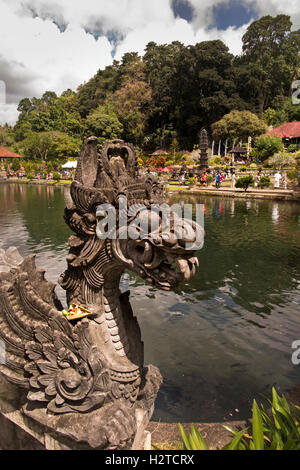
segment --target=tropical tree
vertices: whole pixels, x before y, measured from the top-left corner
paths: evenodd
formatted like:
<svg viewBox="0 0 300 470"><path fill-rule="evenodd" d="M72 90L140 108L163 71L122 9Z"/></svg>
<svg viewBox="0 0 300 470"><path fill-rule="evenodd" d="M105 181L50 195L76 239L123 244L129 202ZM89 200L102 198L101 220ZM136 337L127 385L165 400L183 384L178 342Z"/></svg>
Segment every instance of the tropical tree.
<svg viewBox="0 0 300 470"><path fill-rule="evenodd" d="M217 122L212 125L212 134L215 139L228 139L234 140L234 138L238 138L247 141L249 136L254 138L263 134L267 132L268 128L264 121L260 119L257 115L252 113L249 111L240 111L234 110L224 116L221 120Z"/></svg>
<svg viewBox="0 0 300 470"><path fill-rule="evenodd" d="M119 62L114 61L113 65L107 67L103 70L99 70L93 78L79 87L77 96L78 102L78 109L81 117L85 118L101 104L103 104L107 97L115 92L117 88L119 77Z"/></svg>
<svg viewBox="0 0 300 470"><path fill-rule="evenodd" d="M242 39L243 41L243 54L234 60L236 82L241 97L253 104L254 108L262 114L271 104L276 96L288 96L291 84L297 73L300 63L299 52L300 40L299 31L291 31L292 23L289 15L279 15L275 17L269 15L263 17L258 20L251 23Z"/></svg>
<svg viewBox="0 0 300 470"><path fill-rule="evenodd" d="M53 150L53 144L51 134L47 132L43 133L31 132L22 143L23 151L25 157L33 160L36 159L40 159L44 161L48 159L51 154Z"/></svg>
<svg viewBox="0 0 300 470"><path fill-rule="evenodd" d="M151 89L146 80L146 74L145 72L146 66L137 53L128 53L123 56L122 63L120 67L120 87L105 101L112 104L119 119L123 126L124 132L123 132L125 140L131 141L136 144L142 144L143 139L149 113L151 101Z"/></svg>
<svg viewBox="0 0 300 470"><path fill-rule="evenodd" d="M114 139L122 137L123 130L123 126L119 120L117 115L111 106L105 105L100 106L87 117L86 122L86 126L87 132L90 136L92 134L98 137L100 143L107 139Z"/></svg>
<svg viewBox="0 0 300 470"><path fill-rule="evenodd" d="M236 87L231 70L233 57L228 48L221 40L216 41L205 41L180 50L178 54L176 72L172 80L173 92L173 107L171 116L174 128L177 132L179 142L182 147L192 150L194 144L198 143L198 132L203 127L209 128L216 121L233 109L245 109L245 105L239 97L236 91Z"/></svg>
<svg viewBox="0 0 300 470"><path fill-rule="evenodd" d="M0 146L9 147L14 144L14 139L12 129L7 125L3 126L0 126Z"/></svg>
<svg viewBox="0 0 300 470"><path fill-rule="evenodd" d="M43 132L39 133L35 132L31 132L23 142L21 143L25 157L35 160L40 159L44 161L51 160L58 158L61 159L74 156L77 156L81 145L81 141L73 138L65 134L58 131L54 131L52 132Z"/></svg>
<svg viewBox="0 0 300 470"><path fill-rule="evenodd" d="M143 58L143 60L146 66L146 73L148 82L152 90L152 102L150 122L154 129L164 129L170 122L171 113L174 108L174 95L173 97L174 81L176 76L177 70L178 57L180 52L184 47L180 42L173 42L167 45L157 45L154 41L147 44Z"/></svg>

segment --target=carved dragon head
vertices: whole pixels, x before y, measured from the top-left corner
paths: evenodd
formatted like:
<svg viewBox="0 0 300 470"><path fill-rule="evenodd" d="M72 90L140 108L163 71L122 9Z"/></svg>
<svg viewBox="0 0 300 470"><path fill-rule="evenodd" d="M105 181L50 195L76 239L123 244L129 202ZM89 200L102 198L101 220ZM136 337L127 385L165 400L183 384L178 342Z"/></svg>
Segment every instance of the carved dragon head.
<svg viewBox="0 0 300 470"><path fill-rule="evenodd" d="M68 258L68 269L59 282L67 290L68 300L91 306L95 303L96 295L107 279L111 282L113 278L117 281L126 268L131 270L160 289L167 290L173 289L180 282L189 280L195 273L198 263L194 250L202 249L204 233L202 228L194 222L184 219L169 209L164 197L163 187L156 178L150 175L140 176L137 158L134 147L119 140L104 142L99 159L97 153L97 137L91 137L84 142L78 163L75 179L71 187L72 205L66 208L65 215L66 222L76 234L69 239L70 251Z"/></svg>
<svg viewBox="0 0 300 470"><path fill-rule="evenodd" d="M116 258L123 262L124 267L131 270L139 275L148 282L163 290L170 290L176 287L180 282L187 281L193 277L198 266L198 259L194 254L194 250L187 249L190 243L194 247L201 245L196 243L196 231L200 230L196 223L185 220L179 217L173 212L168 212L167 206L165 209L158 206L153 206L150 208L143 208L137 212L131 223L128 231L130 238L125 240L118 238L112 242L113 251ZM148 233L140 227L149 227ZM168 222L164 230L164 218ZM151 231L151 226L157 227Z"/></svg>

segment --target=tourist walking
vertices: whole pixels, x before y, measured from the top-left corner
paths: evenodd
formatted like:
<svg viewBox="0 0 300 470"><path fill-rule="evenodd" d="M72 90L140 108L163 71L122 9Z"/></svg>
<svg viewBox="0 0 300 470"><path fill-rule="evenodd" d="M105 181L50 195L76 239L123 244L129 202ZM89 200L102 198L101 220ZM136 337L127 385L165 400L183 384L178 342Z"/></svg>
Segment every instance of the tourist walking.
<svg viewBox="0 0 300 470"><path fill-rule="evenodd" d="M216 177L216 188L218 189L220 188L221 180L221 176L219 170Z"/></svg>

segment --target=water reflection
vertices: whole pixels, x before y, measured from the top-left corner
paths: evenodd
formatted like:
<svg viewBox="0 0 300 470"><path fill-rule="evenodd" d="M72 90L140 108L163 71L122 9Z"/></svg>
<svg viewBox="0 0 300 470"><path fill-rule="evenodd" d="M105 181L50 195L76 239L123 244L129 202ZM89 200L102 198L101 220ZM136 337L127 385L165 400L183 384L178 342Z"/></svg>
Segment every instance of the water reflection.
<svg viewBox="0 0 300 470"><path fill-rule="evenodd" d="M285 391L300 382L299 369L291 363L291 343L300 336L300 205L296 203L254 200L250 201L192 196L184 198L187 203L203 204L206 237L204 247L198 254L200 268L191 282L170 293L158 291L131 273L125 273L121 283L122 291L130 289L132 306L141 326L145 349L146 362L158 365L164 375L164 382L158 397L154 419L177 421L210 421L248 417L252 399L262 392L268 393L274 383ZM18 246L23 256L35 252L38 264L46 269L48 279L54 282L65 267L69 230L63 219L63 210L69 199L69 190L65 188L0 184L0 247ZM175 195L170 198L170 204L179 203L182 197Z"/></svg>

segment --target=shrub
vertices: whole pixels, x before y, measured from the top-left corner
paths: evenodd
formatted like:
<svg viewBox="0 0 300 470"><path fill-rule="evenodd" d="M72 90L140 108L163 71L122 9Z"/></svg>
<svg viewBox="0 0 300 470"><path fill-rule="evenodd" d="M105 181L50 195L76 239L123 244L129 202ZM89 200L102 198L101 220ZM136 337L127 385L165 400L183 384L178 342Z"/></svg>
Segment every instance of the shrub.
<svg viewBox="0 0 300 470"><path fill-rule="evenodd" d="M287 151L287 152L292 153L294 153L298 151L299 150L299 146L295 144L292 144L288 146Z"/></svg>
<svg viewBox="0 0 300 470"><path fill-rule="evenodd" d="M257 165L254 163L253 162L250 166L250 169L257 169Z"/></svg>
<svg viewBox="0 0 300 470"><path fill-rule="evenodd" d="M270 165L268 160L266 160L265 162L264 160L263 167L264 169L268 169L271 168L271 165Z"/></svg>
<svg viewBox="0 0 300 470"><path fill-rule="evenodd" d="M281 153L277 153L268 159L268 162L271 167L276 168L280 168L293 166L295 163L295 156L289 154L285 152L279 152Z"/></svg>
<svg viewBox="0 0 300 470"><path fill-rule="evenodd" d="M49 174L52 170L53 172L53 166L52 162L47 162L46 165L46 170Z"/></svg>
<svg viewBox="0 0 300 470"><path fill-rule="evenodd" d="M20 163L18 158L14 158L12 163L11 167L13 171L18 171L20 168Z"/></svg>
<svg viewBox="0 0 300 470"><path fill-rule="evenodd" d="M195 178L189 178L188 180L188 184L195 184Z"/></svg>
<svg viewBox="0 0 300 470"><path fill-rule="evenodd" d="M214 157L212 158L210 163L213 165L219 165L223 163L223 161L221 157L215 156L217 157Z"/></svg>
<svg viewBox="0 0 300 470"><path fill-rule="evenodd" d="M300 176L300 171L298 169L294 169L292 170L291 170L287 172L287 176L289 180L294 181L298 180L298 179Z"/></svg>
<svg viewBox="0 0 300 470"><path fill-rule="evenodd" d="M258 184L258 187L262 188L267 187L269 187L271 183L271 181L269 177L267 176L262 176L261 179Z"/></svg>
<svg viewBox="0 0 300 470"><path fill-rule="evenodd" d="M57 172L56 171L53 175L53 180L56 181L60 181L61 177L59 173Z"/></svg>
<svg viewBox="0 0 300 470"><path fill-rule="evenodd" d="M28 181L29 180L33 180L34 178L34 177L30 172L27 176Z"/></svg>
<svg viewBox="0 0 300 470"><path fill-rule="evenodd" d="M284 150L284 146L281 138L272 136L262 136L256 140L254 147L251 154L253 156L261 159L264 160L268 158L278 152L280 152Z"/></svg>
<svg viewBox="0 0 300 470"><path fill-rule="evenodd" d="M226 426L223 427L235 436L230 442L221 449L224 450L300 450L300 427L299 423L300 417L300 408L295 405L293 414L284 395L279 396L274 387L272 389L272 400L267 397L264 397L271 408L271 417L267 412L263 405L258 406L255 400L253 401L252 414L252 434L250 434L247 427L240 431L236 431ZM191 433L188 437L180 423L179 426L182 438L186 450L209 450L208 446L200 433L193 424L191 428Z"/></svg>
<svg viewBox="0 0 300 470"><path fill-rule="evenodd" d="M242 172L246 172L247 171L247 167L246 166L242 166L241 168L240 166L240 171Z"/></svg>
<svg viewBox="0 0 300 470"><path fill-rule="evenodd" d="M235 187L237 188L241 188L245 190L245 192L247 191L248 187L254 183L254 180L252 175L248 175L246 176L240 177L236 182Z"/></svg>
<svg viewBox="0 0 300 470"><path fill-rule="evenodd" d="M207 183L211 183L214 179L212 175L207 175Z"/></svg>

